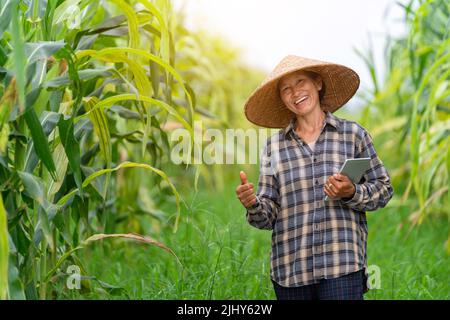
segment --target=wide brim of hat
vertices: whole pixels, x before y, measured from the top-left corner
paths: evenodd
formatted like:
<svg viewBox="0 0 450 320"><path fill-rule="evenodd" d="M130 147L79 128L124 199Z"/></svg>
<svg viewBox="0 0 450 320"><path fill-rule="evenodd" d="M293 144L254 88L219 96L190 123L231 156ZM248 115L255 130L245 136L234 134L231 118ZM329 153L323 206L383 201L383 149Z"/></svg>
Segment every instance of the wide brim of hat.
<svg viewBox="0 0 450 320"><path fill-rule="evenodd" d="M250 96L245 104L245 114L248 120L256 125L268 128L285 128L289 123L295 114L287 108L281 99L278 90L278 81L285 75L302 70L307 71L311 71L317 73L322 77L323 83L320 102L322 109L333 113L347 103L354 95L358 89L360 84L360 79L357 73L351 69L342 65L314 60L294 56L290 56L283 61L263 82Z"/></svg>

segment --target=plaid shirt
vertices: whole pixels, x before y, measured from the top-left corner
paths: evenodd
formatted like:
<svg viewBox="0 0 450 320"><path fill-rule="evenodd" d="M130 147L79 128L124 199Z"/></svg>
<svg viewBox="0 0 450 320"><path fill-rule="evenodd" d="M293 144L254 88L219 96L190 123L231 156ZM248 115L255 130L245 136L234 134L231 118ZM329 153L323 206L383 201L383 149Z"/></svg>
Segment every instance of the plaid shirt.
<svg viewBox="0 0 450 320"><path fill-rule="evenodd" d="M370 134L358 123L339 118L327 111L321 134L316 141L314 153L295 132L296 122L295 117L288 126L269 138L261 154L260 171L256 204L247 210L247 220L253 226L260 229L272 230L271 279L285 287L293 287L316 283L323 278L327 279L339 277L363 269L367 278L367 269L366 248L368 231L365 211L373 211L386 205L393 195L393 189L390 182L390 176L377 155ZM355 186L356 192L352 198L325 201L324 184L328 177L338 172L341 166L347 158L362 158L371 157L370 168ZM368 290L364 282L364 290Z"/></svg>

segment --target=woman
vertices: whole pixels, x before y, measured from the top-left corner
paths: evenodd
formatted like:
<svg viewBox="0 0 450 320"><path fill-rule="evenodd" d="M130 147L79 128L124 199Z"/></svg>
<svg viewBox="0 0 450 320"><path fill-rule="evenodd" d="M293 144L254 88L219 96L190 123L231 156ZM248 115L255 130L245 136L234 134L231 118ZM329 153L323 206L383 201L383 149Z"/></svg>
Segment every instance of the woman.
<svg viewBox="0 0 450 320"><path fill-rule="evenodd" d="M373 211L386 205L393 195L389 174L378 157L370 134L358 123L336 117L333 113L353 97L359 86L359 76L351 69L341 65L299 57L291 55L283 59L270 75L252 94L245 105L245 113L248 120L255 124L270 128L282 128L279 132L269 138L261 155L258 191L255 195L252 183L248 182L244 171L240 173L241 183L236 190L237 196L245 208L248 222L256 228L272 230L271 277L277 299L363 299L363 295L367 290L367 257L366 253L367 233L366 211ZM354 183L347 177L337 172L346 159L370 157L370 167L358 183ZM326 195L330 200L324 201Z"/></svg>

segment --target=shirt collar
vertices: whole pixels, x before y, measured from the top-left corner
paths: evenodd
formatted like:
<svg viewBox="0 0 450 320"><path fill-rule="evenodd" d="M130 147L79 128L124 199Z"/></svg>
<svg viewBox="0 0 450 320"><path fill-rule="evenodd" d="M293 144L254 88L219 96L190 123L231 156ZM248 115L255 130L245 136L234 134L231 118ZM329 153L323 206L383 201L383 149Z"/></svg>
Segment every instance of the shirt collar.
<svg viewBox="0 0 450 320"><path fill-rule="evenodd" d="M338 130L339 128L340 122L338 118L333 114L329 111L326 111L325 121L324 119L325 124L329 124ZM284 129L284 136L286 137L290 131L294 130L296 127L296 117L293 117L290 122L288 126Z"/></svg>

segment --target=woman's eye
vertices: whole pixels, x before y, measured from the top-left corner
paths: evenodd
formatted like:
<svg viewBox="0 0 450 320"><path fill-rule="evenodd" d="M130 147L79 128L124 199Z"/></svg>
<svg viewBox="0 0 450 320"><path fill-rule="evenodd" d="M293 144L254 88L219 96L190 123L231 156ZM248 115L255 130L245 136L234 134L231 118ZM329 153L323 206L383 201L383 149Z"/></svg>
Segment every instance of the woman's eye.
<svg viewBox="0 0 450 320"><path fill-rule="evenodd" d="M301 83L303 80L304 79L299 79L298 81L297 79L297 84Z"/></svg>

